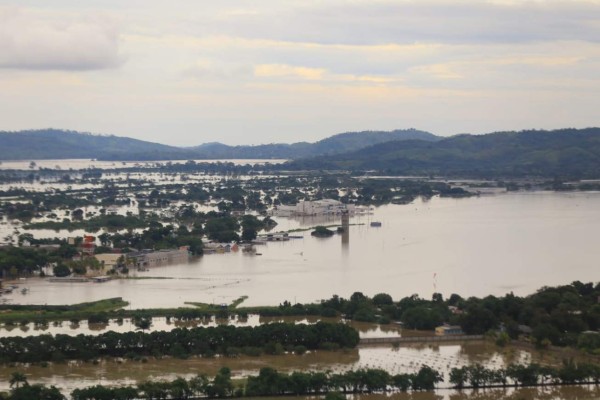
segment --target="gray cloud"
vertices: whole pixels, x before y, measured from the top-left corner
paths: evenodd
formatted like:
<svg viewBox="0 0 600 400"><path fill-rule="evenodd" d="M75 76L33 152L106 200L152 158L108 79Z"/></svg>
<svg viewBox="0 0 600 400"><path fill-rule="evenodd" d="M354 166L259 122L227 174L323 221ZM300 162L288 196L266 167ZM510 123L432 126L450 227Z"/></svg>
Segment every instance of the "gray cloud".
<svg viewBox="0 0 600 400"><path fill-rule="evenodd" d="M304 42L371 45L376 44L425 42L448 43L510 43L559 40L580 40L597 42L600 38L600 4L593 2L580 2L563 0L538 2L528 1L516 1L504 4L499 2L423 0L419 1L383 1L326 2L309 5L302 4L294 6L263 8L254 13L231 13L222 18L204 15L189 16L185 26L189 33L201 35L219 32L242 37L284 40Z"/></svg>
<svg viewBox="0 0 600 400"><path fill-rule="evenodd" d="M93 70L117 67L124 60L119 53L119 32L114 19L104 16L34 11L15 7L0 8L0 68L47 70Z"/></svg>

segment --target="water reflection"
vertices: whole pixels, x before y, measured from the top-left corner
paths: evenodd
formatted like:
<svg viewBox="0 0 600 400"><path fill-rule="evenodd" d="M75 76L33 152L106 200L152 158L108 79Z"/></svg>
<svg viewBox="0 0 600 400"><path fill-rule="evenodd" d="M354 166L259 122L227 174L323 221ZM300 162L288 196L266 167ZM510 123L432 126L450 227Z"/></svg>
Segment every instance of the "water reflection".
<svg viewBox="0 0 600 400"><path fill-rule="evenodd" d="M307 370L337 373L360 368L384 368L391 373L414 372L424 363L433 366L444 373L446 378L452 363L447 367L436 365L434 358L447 361L460 356L457 346L441 346L434 350L426 348L409 347L392 350L388 348L362 348L354 350L331 352L309 352L301 356L293 355L250 357L242 356L235 358L220 357L210 358L192 358L185 360L167 358L157 359L149 359L145 362L125 360L102 360L99 364L79 362L52 364L48 367L36 366L0 366L0 390L7 390L11 373L18 370L26 374L30 383L40 383L56 385L65 389L69 392L76 388L97 384L114 385L131 384L148 379L157 380L174 380L178 375L188 379L199 373L214 375L220 367L226 366L231 367L234 378L242 378L251 374L256 374L261 367L269 366L288 373L297 370ZM599 394L597 386L570 386L537 388L469 390L459 391L448 389L451 385L446 379L435 393L392 394L391 398L406 399L439 399L452 400L473 399L488 400L505 399L588 399ZM376 395L361 396L355 398L375 399L381 397ZM468 360L462 359L458 365Z"/></svg>
<svg viewBox="0 0 600 400"><path fill-rule="evenodd" d="M32 336L44 333L51 334L63 334L76 335L80 334L91 335L101 334L110 330L117 332L126 332L137 329L130 319L113 319L106 323L96 323L90 324L86 321L54 322L47 324L36 324L29 322L22 323L18 325L10 325L4 324L0 325L0 336L10 337L17 336ZM179 320L162 317L156 317L152 319L152 325L148 331L169 331L175 328L213 327L218 325L249 326L279 322L302 324L313 324L319 321L334 322L341 322L341 318L327 318L315 316L301 317L263 317L253 314L244 317L233 315L229 318L220 319L209 317L190 320ZM353 321L344 321L359 331L360 338L381 337L425 336L434 334L429 331L422 331L402 330L400 326L394 324L382 325L370 323Z"/></svg>
<svg viewBox="0 0 600 400"><path fill-rule="evenodd" d="M53 283L31 280L30 293L25 296L14 294L5 297L16 303L39 304L62 304L66 299L74 303L117 297L130 301L133 308L166 307L182 306L186 301L210 302L215 298L235 299L243 295L250 296L244 305L259 305L278 304L284 301L313 302L337 294L346 298L356 291L371 295L386 291L396 299L415 293L430 299L434 289L433 274L437 276L436 289L446 297L453 293L469 296L503 295L510 291L520 295L530 294L543 285L558 285L575 280L588 281L597 279L596 246L595 233L600 223L600 193L512 193L504 195L465 199L432 198L428 203L417 201L408 206L390 205L377 208L372 216L352 216L350 229L351 242L342 253L337 237L321 240L311 237L309 232L300 232L301 239L269 243L260 249L261 257L249 257L239 253L207 255L189 264L155 267L146 276L167 277L172 279L114 281L99 285ZM312 221L277 218L279 231L315 225ZM368 225L372 217L383 223L381 228L372 228ZM578 253L578 263L573 265L573 253Z"/></svg>
<svg viewBox="0 0 600 400"><path fill-rule="evenodd" d="M153 167L157 164L178 163L185 164L188 160L139 161L141 162L129 161L125 162L117 161L102 161L86 159L60 159L56 160L34 160L35 164L35 170L40 169L53 169L65 171L94 168L97 169L107 169L139 167L146 168ZM210 163L223 162L232 163L236 165L242 165L281 164L288 160L282 159L265 160L263 159L228 159L226 160L193 160L197 163ZM30 170L31 160L23 161L9 161L0 162L0 169L5 170Z"/></svg>

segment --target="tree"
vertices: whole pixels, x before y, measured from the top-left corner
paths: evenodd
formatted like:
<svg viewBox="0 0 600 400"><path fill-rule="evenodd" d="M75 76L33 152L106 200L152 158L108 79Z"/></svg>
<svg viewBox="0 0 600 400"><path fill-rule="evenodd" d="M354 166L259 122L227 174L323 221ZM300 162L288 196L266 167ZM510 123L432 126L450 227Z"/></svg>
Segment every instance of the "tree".
<svg viewBox="0 0 600 400"><path fill-rule="evenodd" d="M222 367L218 372L213 380L212 385L207 386L207 395L210 397L226 397L230 396L233 391L233 384L231 380L231 370L227 367Z"/></svg>
<svg viewBox="0 0 600 400"><path fill-rule="evenodd" d="M25 374L17 371L16 371L11 374L11 377L9 383L11 388L16 387L14 388L18 388L22 385L20 384L27 385L28 383L27 378Z"/></svg>
<svg viewBox="0 0 600 400"><path fill-rule="evenodd" d="M152 318L150 317L146 317L137 315L133 317L132 321L137 328L143 330L143 331L150 328L152 324Z"/></svg>
<svg viewBox="0 0 600 400"><path fill-rule="evenodd" d="M105 232L97 236L102 246L108 247L110 244L110 235L107 233Z"/></svg>
<svg viewBox="0 0 600 400"><path fill-rule="evenodd" d="M313 232L311 232L311 235L317 237L329 237L334 235L334 231L330 230L324 226L316 226Z"/></svg>
<svg viewBox="0 0 600 400"><path fill-rule="evenodd" d="M184 400L189 398L193 393L187 380L183 379L185 378L178 377L171 383L169 392L172 399L182 399Z"/></svg>
<svg viewBox="0 0 600 400"><path fill-rule="evenodd" d="M379 293L379 294L374 295L372 300L375 305L380 306L385 305L389 305L393 304L393 300L391 296L389 294L385 293Z"/></svg>
<svg viewBox="0 0 600 400"><path fill-rule="evenodd" d="M412 386L413 390L433 390L436 383L443 381L443 379L439 372L427 366L423 366L414 377L412 381Z"/></svg>
<svg viewBox="0 0 600 400"><path fill-rule="evenodd" d="M190 391L191 390L193 395L197 396L201 395L206 394L207 387L209 383L208 377L205 375L201 375L199 374L191 379L189 382Z"/></svg>
<svg viewBox="0 0 600 400"><path fill-rule="evenodd" d="M449 380L452 385L459 390L463 388L468 379L468 372L466 368L464 367L460 367L462 368L454 368L450 371Z"/></svg>
<svg viewBox="0 0 600 400"><path fill-rule="evenodd" d="M16 389L11 392L10 399L11 400L67 400L56 387L52 386L49 388L44 387L43 385L36 384L34 385L25 385Z"/></svg>
<svg viewBox="0 0 600 400"><path fill-rule="evenodd" d="M248 228L244 228L241 238L242 240L248 242L256 239L257 235L257 231L253 228L249 227Z"/></svg>
<svg viewBox="0 0 600 400"><path fill-rule="evenodd" d="M53 272L56 277L65 277L70 275L71 273L70 269L66 265L61 263L57 265L57 266L53 268Z"/></svg>
<svg viewBox="0 0 600 400"><path fill-rule="evenodd" d="M73 210L71 214L72 218L76 220L82 220L84 215L84 211L82 209L78 208L78 209Z"/></svg>

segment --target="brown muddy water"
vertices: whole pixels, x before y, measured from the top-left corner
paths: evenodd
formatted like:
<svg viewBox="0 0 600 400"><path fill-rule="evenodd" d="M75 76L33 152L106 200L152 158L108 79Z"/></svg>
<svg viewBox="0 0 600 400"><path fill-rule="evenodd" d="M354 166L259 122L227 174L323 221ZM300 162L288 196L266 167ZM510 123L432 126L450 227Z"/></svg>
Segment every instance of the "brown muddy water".
<svg viewBox="0 0 600 400"><path fill-rule="evenodd" d="M564 284L575 280L596 281L600 278L597 262L597 228L600 224L600 193L567 193L534 192L530 193L510 193L461 199L434 198L428 201L418 200L409 205L387 205L376 208L371 215L355 216L351 220L352 225L347 243L339 236L323 239L311 237L309 232L299 232L300 239L257 246L260 256L237 252L207 255L183 264L154 267L149 272L134 272L133 276L171 278L116 280L102 284L88 283L53 283L46 280L31 279L21 284L31 290L24 296L18 291L4 298L9 302L31 304L79 303L113 297L123 297L134 308L183 306L185 302L227 303L243 295L250 296L243 305L274 305L284 301L313 302L336 294L347 297L357 290L369 295L386 291L396 299L416 293L428 299L435 290L447 296L453 293L469 296L503 295L510 291L520 295L529 294L542 286ZM278 231L339 222L335 220L276 218L279 223ZM370 227L372 221L382 222L382 228Z"/></svg>
<svg viewBox="0 0 600 400"><path fill-rule="evenodd" d="M17 337L34 336L43 334L92 335L98 335L109 331L120 332L127 332L137 329L130 319L125 319L121 322L112 319L106 324L88 324L86 320L75 323L67 321L50 322L46 325L36 325L32 323L13 325L0 324L0 337ZM255 314L250 314L246 319L233 316L227 319L218 319L214 317L189 321L178 321L172 320L168 321L163 317L153 317L152 326L146 331L170 331L176 328L213 327L219 325L246 326L255 326L275 322L283 322L299 324L313 324L319 321L332 322L341 322L342 318L329 318L309 316L305 317L261 317ZM382 325L355 321L343 321L357 330L361 338L417 336L432 336L434 331L427 331L403 330L399 325L393 324Z"/></svg>
<svg viewBox="0 0 600 400"><path fill-rule="evenodd" d="M275 356L263 355L259 357L242 356L235 358L222 357L208 358L195 357L185 360L174 359L166 357L158 360L151 358L145 362L125 360L103 360L97 365L92 363L74 362L63 364L51 364L47 367L37 366L0 366L0 390L6 389L10 375L15 369L26 373L30 382L50 384L69 389L97 384L123 384L152 379L173 379L177 376L191 377L199 373L214 375L223 365L231 368L234 376L241 377L257 373L261 367L270 366L282 371L309 370L340 372L361 368L382 368L393 374L404 372L414 372L424 365L428 365L447 375L451 368L458 367L477 362L490 368L500 368L509 363L537 361L548 363L558 362L555 355L514 348L499 349L487 342L471 342L460 344L428 345L413 345L394 348L390 346L370 347L339 351L313 351L301 356L290 354Z"/></svg>
<svg viewBox="0 0 600 400"><path fill-rule="evenodd" d="M2 161L0 164L0 169L7 170L35 170L43 168L62 170L66 171L92 168L99 169L107 169L141 167L151 167L158 163L165 164L169 162L174 163L185 163L189 160L183 160L147 161L102 161L86 159L60 159L58 160L34 160L35 164L34 169L30 167L31 160ZM238 165L245 165L280 164L288 160L285 159L275 159L271 160L257 159L230 159L226 160L193 160L198 163L210 163L223 162L232 163Z"/></svg>
<svg viewBox="0 0 600 400"><path fill-rule="evenodd" d="M546 364L556 364L560 362L561 354L511 348L500 349L490 343L482 342L471 342L461 344L427 345L417 345L405 346L395 349L391 347L372 347L332 352L322 351L310 352L302 356L292 355L229 358L225 357L205 358L194 357L186 360L167 358L157 360L150 358L147 362L124 360L102 360L99 364L76 362L61 364L51 364L46 367L36 366L0 366L0 391L8 389L8 382L11 373L18 370L25 373L31 383L42 383L64 388L65 392L69 392L76 388L98 384L111 385L124 385L146 380L171 380L178 376L189 378L200 373L213 375L223 366L230 367L235 378L242 378L249 375L257 374L260 368L268 366L273 367L281 371L308 370L330 371L337 373L360 368L383 368L392 373L413 372L419 369L421 365L428 365L442 372L446 379L437 392L441 399L458 399L462 397L447 397L454 394L453 390L443 390L451 385L447 381L450 369L477 362L490 368L500 368L510 363L521 362L538 362ZM498 391L485 391L489 394ZM564 388L566 394L570 391ZM488 397L475 397L485 399Z"/></svg>
<svg viewBox="0 0 600 400"><path fill-rule="evenodd" d="M86 283L54 283L38 279L23 280L18 285L30 289L24 296L19 290L2 298L14 303L49 304L77 303L122 296L134 308L183 306L184 302L227 303L245 294L250 297L241 305L276 305L283 301L311 302L337 294L347 297L356 290L371 295L381 292L390 293L395 299L415 293L428 298L435 291L448 295L458 293L464 296L502 295L510 291L524 296L545 285L558 285L576 280L597 282L600 277L597 266L597 228L600 224L600 193L536 193L511 193L465 199L444 199L418 200L409 206L389 205L376 208L373 214L353 217L350 238L347 242L338 236L326 239L312 238L309 233L296 233L303 238L258 247L261 257L238 253L208 255L184 264L155 267L149 271L132 273L139 279L117 280L102 284ZM70 391L75 388L97 384L127 384L147 379L169 379L201 373L214 374L220 366L229 365L237 378L255 373L265 365L288 371L301 369L343 371L361 367L384 368L392 373L415 371L424 363L445 373L446 378L451 368L478 362L492 368L515 362L559 363L564 355L511 347L502 350L480 341L476 343L391 347L367 347L345 352L314 352L302 355L177 360L165 359L143 362L104 360L98 365L80 363L21 367L31 381L56 385ZM599 399L598 387L577 387L514 389L459 393L447 388L432 393L394 394L392 398L449 400L474 399ZM108 326L88 326L85 322L74 328L68 323L39 330L31 325L0 329L0 335L23 335L46 333L94 334L109 330L124 331L132 329L129 320L120 325L112 321ZM362 337L401 336L416 334L391 326L358 325ZM339 222L334 219L297 219L277 218L279 231ZM14 367L2 366L0 370L0 390L4 390ZM250 316L247 321L227 321L232 324L251 325L272 320ZM168 330L178 325L155 317L154 328ZM370 227L372 221L382 221L382 228ZM207 326L218 323L210 319L197 324ZM376 399L381 396L371 395L354 398ZM299 320L311 323L316 319Z"/></svg>
<svg viewBox="0 0 600 400"><path fill-rule="evenodd" d="M396 393L388 395L375 394L347 396L348 399L359 400L385 400L389 399L398 400L594 400L600 398L600 388L592 386L561 386L563 387L529 388L489 389L476 391L472 390L465 390L461 392L453 390L439 390L435 392L413 393Z"/></svg>

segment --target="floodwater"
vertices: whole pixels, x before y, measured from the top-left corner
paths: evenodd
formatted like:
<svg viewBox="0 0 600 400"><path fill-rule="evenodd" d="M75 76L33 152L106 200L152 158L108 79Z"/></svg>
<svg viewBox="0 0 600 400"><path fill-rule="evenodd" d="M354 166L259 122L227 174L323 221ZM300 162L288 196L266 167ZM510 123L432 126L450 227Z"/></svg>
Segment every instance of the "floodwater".
<svg viewBox="0 0 600 400"><path fill-rule="evenodd" d="M61 159L57 160L36 160L0 161L0 169L9 170L36 170L41 168L61 170L76 170L93 168L98 169L110 169L140 167L152 167L157 164L176 163L185 163L189 160L140 161L102 161L86 159ZM286 159L274 159L270 160L258 159L222 159L218 160L193 160L197 163L214 163L218 162L231 163L238 165L247 165L278 164L286 162Z"/></svg>
<svg viewBox="0 0 600 400"><path fill-rule="evenodd" d="M241 356L236 358L222 357L209 358L193 357L183 360L166 357L158 360L151 358L145 362L126 360L101 360L99 364L78 362L40 366L0 366L0 390L7 389L10 375L15 369L24 372L31 383L42 383L63 388L69 392L76 388L99 384L122 385L147 380L171 380L178 376L189 378L200 373L214 375L223 365L231 368L233 376L239 378L257 374L260 368L268 366L287 372L302 370L307 371L330 371L334 373L340 373L362 368L382 368L393 374L415 372L423 365L428 365L445 374L446 381L440 384L440 388L449 387L448 374L451 368L464 366L477 361L489 368L499 368L515 362L540 361L540 355L524 350L511 348L501 349L483 342L469 342L464 344L422 345L412 345L393 349L389 346L381 347L362 347L351 350L309 352L301 356L290 354L276 356L262 355L258 357ZM552 362L546 354L545 362Z"/></svg>
<svg viewBox="0 0 600 400"><path fill-rule="evenodd" d="M357 290L369 295L386 291L396 299L416 293L428 299L435 291L447 296L453 293L469 296L503 295L511 291L519 295L526 295L545 285L558 285L576 281L598 281L600 277L598 266L597 231L600 224L600 193L519 192L459 199L435 197L427 201L419 199L408 205L387 205L375 208L372 214L352 217L348 238L337 235L326 239L310 237L310 232L292 233L302 238L256 246L259 256L239 252L206 255L184 264L159 266L131 274L145 279L116 280L105 283L59 283L30 278L21 285L31 290L25 296L18 291L5 297L9 302L29 304L56 304L85 302L112 297L123 297L134 308L184 306L184 302L227 303L243 295L249 296L243 305L275 305L287 300L294 302L314 302L336 294L347 297ZM335 220L296 219L277 217L277 231L340 222ZM372 221L382 222L380 229L369 225Z"/></svg>
<svg viewBox="0 0 600 400"><path fill-rule="evenodd" d="M68 321L49 322L46 326L32 323L13 325L0 324L0 337L16 337L35 336L43 334L90 335L99 335L111 331L122 333L136 330L135 324L129 319L125 318L121 321L111 320L107 323L100 323L88 324L86 320L75 323ZM342 318L329 318L313 316L303 317L262 317L256 314L250 314L246 319L233 315L225 319L218 319L214 317L186 321L168 320L164 317L152 317L152 325L147 331L170 331L177 328L212 327L219 325L226 325L243 327L248 326L252 327L275 322L283 322L299 324L314 324L319 321L332 322L341 322ZM406 336L433 336L433 331L403 330L400 325L392 324L383 325L347 320L342 321L357 330L361 338L401 337Z"/></svg>
<svg viewBox="0 0 600 400"><path fill-rule="evenodd" d="M98 384L111 385L125 385L147 380L174 380L178 375L188 379L198 374L214 375L222 366L229 366L235 379L251 375L256 375L260 368L268 366L287 372L298 371L328 371L339 373L362 368L383 368L392 374L415 372L423 365L428 365L443 373L445 380L435 393L424 394L400 395L402 399L432 398L450 400L460 400L465 393L477 399L499 399L517 392L530 394L518 399L535 399L539 398L558 399L587 399L586 395L598 395L598 388L590 387L540 388L541 398L535 390L522 392L514 389L477 391L466 391L462 394L449 388L448 375L451 368L464 366L477 362L489 368L500 368L512 363L537 362L547 364L559 364L563 355L550 352L540 352L509 347L500 349L492 344L484 342L467 342L462 344L436 344L403 346L395 349L388 346L376 347L361 347L357 349L333 352L325 351L309 352L301 356L289 354L276 356L263 355L259 357L242 356L234 358L223 357L207 358L194 357L184 360L166 358L137 361L115 359L101 360L98 364L78 362L51 364L45 367L37 365L0 366L0 391L8 389L8 381L12 372L19 371L26 374L30 383L40 383L62 387L67 394L74 389ZM553 392L556 397L543 397Z"/></svg>

